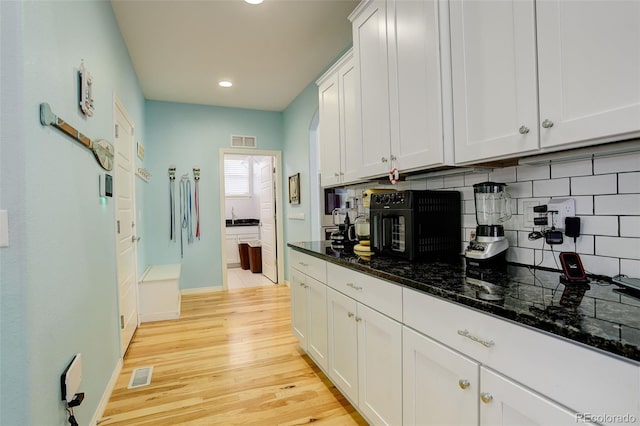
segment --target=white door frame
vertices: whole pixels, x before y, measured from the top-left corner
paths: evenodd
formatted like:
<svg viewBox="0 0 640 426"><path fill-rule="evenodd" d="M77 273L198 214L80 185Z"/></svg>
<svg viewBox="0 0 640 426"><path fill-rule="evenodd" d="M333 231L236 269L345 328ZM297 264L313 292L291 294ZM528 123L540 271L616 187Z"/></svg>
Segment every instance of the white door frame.
<svg viewBox="0 0 640 426"><path fill-rule="evenodd" d="M223 284L223 290L228 290L226 259L226 239L224 238L226 226L226 209L224 171L224 156L227 154L234 154L256 156L272 156L275 160L275 180L276 226L277 264L278 284L284 284L284 254L283 231L283 215L282 188L282 155L281 151L269 150L262 150L230 148L219 148L220 192L220 209L221 249L221 261Z"/></svg>
<svg viewBox="0 0 640 426"><path fill-rule="evenodd" d="M123 116L130 124L133 131L131 148L132 168L132 213L134 221L138 230L137 215L136 188L135 178L136 179L135 171L137 150L135 140L135 124L124 105L114 91L113 96L113 106L112 141L115 141L116 135L116 111L119 109ZM136 330L140 325L139 308L138 264L137 249L137 243L133 243L133 254L135 287L137 320ZM119 288L117 269L118 232L117 225L118 220L114 197L114 226L116 259L116 287L117 293ZM117 294L118 313L116 318L119 332L121 335L120 318L120 295ZM124 358L125 352L120 344L121 350L120 358ZM114 152L114 171L115 169L115 163L117 156ZM115 177L115 172L111 172Z"/></svg>

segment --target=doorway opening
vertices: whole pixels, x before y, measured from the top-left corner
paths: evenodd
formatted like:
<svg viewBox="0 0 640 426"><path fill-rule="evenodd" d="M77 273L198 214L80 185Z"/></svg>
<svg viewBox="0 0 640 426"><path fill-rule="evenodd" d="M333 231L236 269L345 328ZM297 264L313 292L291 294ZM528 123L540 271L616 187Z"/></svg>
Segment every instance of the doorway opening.
<svg viewBox="0 0 640 426"><path fill-rule="evenodd" d="M240 149L221 149L220 154L220 207L222 236L222 256L223 290L278 284L283 278L283 245L282 218L281 153L277 151L268 151Z"/></svg>

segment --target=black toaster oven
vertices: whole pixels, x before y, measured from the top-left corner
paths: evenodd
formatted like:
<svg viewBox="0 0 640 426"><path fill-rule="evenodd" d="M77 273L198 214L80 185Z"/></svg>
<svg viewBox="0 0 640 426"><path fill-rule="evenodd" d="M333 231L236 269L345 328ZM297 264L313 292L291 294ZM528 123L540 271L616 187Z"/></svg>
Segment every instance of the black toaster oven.
<svg viewBox="0 0 640 426"><path fill-rule="evenodd" d="M461 240L461 195L459 191L409 190L392 193L372 194L370 203L371 245L374 253L400 257L410 260L425 258L453 257L460 254L462 249Z"/></svg>

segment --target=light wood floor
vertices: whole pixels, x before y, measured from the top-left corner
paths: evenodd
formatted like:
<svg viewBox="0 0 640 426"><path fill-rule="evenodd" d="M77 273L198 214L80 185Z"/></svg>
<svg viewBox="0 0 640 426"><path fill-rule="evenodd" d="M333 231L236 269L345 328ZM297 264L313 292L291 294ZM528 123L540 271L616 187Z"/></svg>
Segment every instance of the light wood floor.
<svg viewBox="0 0 640 426"><path fill-rule="evenodd" d="M299 348L291 332L289 287L275 285L201 295L183 296L181 319L141 324L124 359L124 365L99 426L128 425L299 425L311 423L342 425L356 425L367 424L363 419L315 365ZM154 366L151 385L136 389L127 389L132 369L145 366Z"/></svg>

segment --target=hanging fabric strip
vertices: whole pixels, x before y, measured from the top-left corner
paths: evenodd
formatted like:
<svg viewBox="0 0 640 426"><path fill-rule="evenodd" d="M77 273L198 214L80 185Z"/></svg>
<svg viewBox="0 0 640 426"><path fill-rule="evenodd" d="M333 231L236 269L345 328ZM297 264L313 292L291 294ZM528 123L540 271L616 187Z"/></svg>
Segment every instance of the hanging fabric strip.
<svg viewBox="0 0 640 426"><path fill-rule="evenodd" d="M199 241L200 237L200 231L199 208L199 190L200 170L198 167L194 167L193 171L194 175L194 201L196 220L196 225L195 236Z"/></svg>
<svg viewBox="0 0 640 426"><path fill-rule="evenodd" d="M176 241L175 216L175 174L176 170L175 166L169 166L169 195L170 225L170 241Z"/></svg>
<svg viewBox="0 0 640 426"><path fill-rule="evenodd" d="M184 247L185 239L188 244L193 242L191 219L191 185L188 175L183 175L180 181L180 201L181 231L181 257L184 257Z"/></svg>

